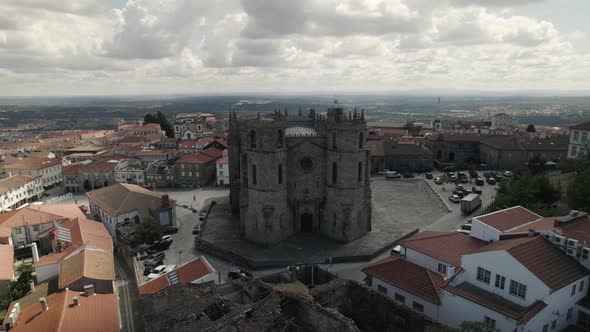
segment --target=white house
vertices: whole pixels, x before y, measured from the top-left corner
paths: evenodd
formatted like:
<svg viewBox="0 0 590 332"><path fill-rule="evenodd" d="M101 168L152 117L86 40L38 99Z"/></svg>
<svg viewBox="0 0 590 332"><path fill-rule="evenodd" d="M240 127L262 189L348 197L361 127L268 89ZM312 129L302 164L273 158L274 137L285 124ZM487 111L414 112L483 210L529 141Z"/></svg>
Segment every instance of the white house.
<svg viewBox="0 0 590 332"><path fill-rule="evenodd" d="M567 159L577 159L586 154L588 149L589 140L590 132L590 122L580 124L570 127L570 135Z"/></svg>
<svg viewBox="0 0 590 332"><path fill-rule="evenodd" d="M224 150L223 155L223 157L217 160L216 163L216 184L219 186L229 186L230 182L229 177L229 163L227 155L227 150Z"/></svg>
<svg viewBox="0 0 590 332"><path fill-rule="evenodd" d="M141 185L145 185L145 172L148 166L138 160L134 159L123 159L118 162L114 169L114 175L116 183L131 183Z"/></svg>
<svg viewBox="0 0 590 332"><path fill-rule="evenodd" d="M45 158L23 158L4 166L5 171L13 175L42 175L42 184L44 188L52 187L61 183L62 181L62 166L60 158L51 159Z"/></svg>
<svg viewBox="0 0 590 332"><path fill-rule="evenodd" d="M543 219L543 217L531 211L520 206L517 206L493 212L488 214L475 217L472 220L472 227L470 235L471 236L487 242L499 240L501 235L513 232Z"/></svg>
<svg viewBox="0 0 590 332"><path fill-rule="evenodd" d="M41 175L16 175L0 180L0 212L9 211L17 208L25 204L36 200L40 198L44 191Z"/></svg>

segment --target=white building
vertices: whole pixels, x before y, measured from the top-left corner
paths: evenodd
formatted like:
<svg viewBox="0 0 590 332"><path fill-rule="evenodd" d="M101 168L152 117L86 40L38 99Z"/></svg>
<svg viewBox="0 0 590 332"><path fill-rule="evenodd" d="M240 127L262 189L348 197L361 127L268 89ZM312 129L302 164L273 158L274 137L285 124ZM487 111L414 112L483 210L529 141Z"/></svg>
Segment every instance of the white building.
<svg viewBox="0 0 590 332"><path fill-rule="evenodd" d="M586 154L588 149L589 140L590 132L590 122L580 124L570 127L570 137L568 151L568 159L577 159Z"/></svg>
<svg viewBox="0 0 590 332"><path fill-rule="evenodd" d="M42 177L39 175L17 175L4 179L0 180L0 212L9 211L17 208L25 204L39 199L42 195L44 191L42 183Z"/></svg>
<svg viewBox="0 0 590 332"><path fill-rule="evenodd" d="M191 140L203 137L204 130L206 126L207 122L215 121L215 116L210 113L192 113L188 114L180 114L175 117L175 122L174 129L176 138L181 138L184 140Z"/></svg>
<svg viewBox="0 0 590 332"><path fill-rule="evenodd" d="M216 163L216 184L219 186L229 186L230 182L229 177L229 164L227 154L227 150L224 150L223 155L223 157L217 160Z"/></svg>
<svg viewBox="0 0 590 332"><path fill-rule="evenodd" d="M517 119L513 116L505 113L500 113L492 116L492 128L517 128L519 127L519 123Z"/></svg>
<svg viewBox="0 0 590 332"><path fill-rule="evenodd" d="M118 183L129 183L141 185L145 185L145 172L148 167L139 160L131 159L124 159L119 161L114 170L115 181Z"/></svg>
<svg viewBox="0 0 590 332"><path fill-rule="evenodd" d="M556 218L539 218L528 210L516 207L493 214L478 217L474 222L480 222L480 230L471 236L455 233L423 232L401 242L401 257L387 258L364 269L368 285L444 324L453 327L459 327L463 321L479 321L503 331L534 332L560 331L570 325L590 327L590 299L586 298L590 272L568 256L567 247L555 246L550 236L541 236L527 229L553 229ZM564 233L577 234L580 243L590 239L590 217L584 232L580 228L580 224L562 227ZM580 258L590 260L590 247L585 258L582 245L576 247Z"/></svg>
<svg viewBox="0 0 590 332"><path fill-rule="evenodd" d="M15 175L42 175L42 185L46 188L61 184L62 180L62 166L60 158L51 159L45 158L24 158L8 164L4 168L6 172Z"/></svg>

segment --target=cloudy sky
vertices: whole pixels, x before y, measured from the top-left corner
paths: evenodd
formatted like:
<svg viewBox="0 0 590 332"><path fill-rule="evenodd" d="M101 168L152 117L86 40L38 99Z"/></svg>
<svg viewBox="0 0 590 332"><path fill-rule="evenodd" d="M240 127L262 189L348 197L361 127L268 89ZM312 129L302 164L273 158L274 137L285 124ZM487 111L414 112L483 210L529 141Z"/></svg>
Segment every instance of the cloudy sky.
<svg viewBox="0 0 590 332"><path fill-rule="evenodd" d="M590 5L588 0L129 0L1 0L0 5L0 95L82 95L265 92L381 92L419 89L520 90L590 90L590 26L587 22Z"/></svg>

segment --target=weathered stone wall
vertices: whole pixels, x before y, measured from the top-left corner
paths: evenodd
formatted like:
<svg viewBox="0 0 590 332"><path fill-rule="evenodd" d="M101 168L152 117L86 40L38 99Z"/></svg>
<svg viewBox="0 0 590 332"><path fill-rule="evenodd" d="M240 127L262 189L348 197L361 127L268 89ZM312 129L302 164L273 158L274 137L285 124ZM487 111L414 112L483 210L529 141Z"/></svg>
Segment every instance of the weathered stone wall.
<svg viewBox="0 0 590 332"><path fill-rule="evenodd" d="M352 281L344 281L339 278L329 283L315 287L311 290L311 294L314 298L315 302L320 303L325 307L336 309L345 316L351 318L360 329L364 331L390 331L421 332L427 330L427 328L435 328L440 326L440 324L431 320L425 316L407 307L398 304L389 298L364 286Z"/></svg>

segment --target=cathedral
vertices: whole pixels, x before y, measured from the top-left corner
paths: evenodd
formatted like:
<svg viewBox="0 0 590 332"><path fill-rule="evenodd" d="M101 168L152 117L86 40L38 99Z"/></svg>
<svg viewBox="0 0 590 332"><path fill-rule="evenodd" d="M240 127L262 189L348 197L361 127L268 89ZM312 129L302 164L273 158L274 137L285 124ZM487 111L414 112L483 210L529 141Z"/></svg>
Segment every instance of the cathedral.
<svg viewBox="0 0 590 332"><path fill-rule="evenodd" d="M361 237L371 230L370 154L366 145L367 129L364 112L345 112L342 107L330 108L325 114L319 114L312 110L306 113L290 114L286 111L276 111L267 115L249 119L240 119L234 111L230 115L228 149L230 179L230 202L233 213L238 213L240 218L240 233L248 240L264 246L273 246L285 239L299 233L311 233L342 242L349 242Z"/></svg>

